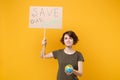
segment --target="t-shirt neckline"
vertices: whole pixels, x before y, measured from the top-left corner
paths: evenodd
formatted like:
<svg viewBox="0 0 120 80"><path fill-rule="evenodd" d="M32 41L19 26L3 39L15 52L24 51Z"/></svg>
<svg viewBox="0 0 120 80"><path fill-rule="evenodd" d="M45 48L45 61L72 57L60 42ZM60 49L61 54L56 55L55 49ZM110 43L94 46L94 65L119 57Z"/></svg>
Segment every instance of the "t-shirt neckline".
<svg viewBox="0 0 120 80"><path fill-rule="evenodd" d="M62 50L65 55L72 55L76 54L77 51L73 51L75 52L71 54L66 53L64 50L65 49Z"/></svg>

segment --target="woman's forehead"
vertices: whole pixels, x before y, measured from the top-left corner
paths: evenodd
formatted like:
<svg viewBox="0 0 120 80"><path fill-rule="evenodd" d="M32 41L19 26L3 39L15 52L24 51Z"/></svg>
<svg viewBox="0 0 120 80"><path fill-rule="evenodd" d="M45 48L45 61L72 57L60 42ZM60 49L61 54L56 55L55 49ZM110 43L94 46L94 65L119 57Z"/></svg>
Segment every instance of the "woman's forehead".
<svg viewBox="0 0 120 80"><path fill-rule="evenodd" d="M66 34L65 33L64 37L70 37L70 35Z"/></svg>

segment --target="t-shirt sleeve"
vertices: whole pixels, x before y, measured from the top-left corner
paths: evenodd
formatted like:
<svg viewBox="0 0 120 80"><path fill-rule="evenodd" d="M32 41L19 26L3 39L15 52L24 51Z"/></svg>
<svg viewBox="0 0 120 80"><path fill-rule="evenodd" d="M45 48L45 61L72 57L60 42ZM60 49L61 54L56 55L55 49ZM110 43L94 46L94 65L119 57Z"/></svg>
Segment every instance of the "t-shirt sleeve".
<svg viewBox="0 0 120 80"><path fill-rule="evenodd" d="M58 55L58 50L52 52L53 54L53 56L56 60Z"/></svg>
<svg viewBox="0 0 120 80"><path fill-rule="evenodd" d="M77 60L79 61L83 61L84 63L84 58L82 54L82 53L79 52L78 55Z"/></svg>

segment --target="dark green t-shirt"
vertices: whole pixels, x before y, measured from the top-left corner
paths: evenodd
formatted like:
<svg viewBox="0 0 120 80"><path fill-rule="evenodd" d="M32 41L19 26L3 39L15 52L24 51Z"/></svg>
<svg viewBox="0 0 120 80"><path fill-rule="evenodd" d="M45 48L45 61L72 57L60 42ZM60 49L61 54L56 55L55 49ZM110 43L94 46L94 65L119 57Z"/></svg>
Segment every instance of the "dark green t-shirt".
<svg viewBox="0 0 120 80"><path fill-rule="evenodd" d="M72 65L74 69L78 70L78 61L84 61L84 59L81 53L77 51L73 54L69 54L71 55L65 53L64 50L65 49L61 49L59 50L53 51L53 54L54 58L58 60L59 67L57 75L57 80L78 80L77 76L74 74L68 75L70 76L66 75L67 74L63 71L66 71L64 69L66 65L71 64Z"/></svg>

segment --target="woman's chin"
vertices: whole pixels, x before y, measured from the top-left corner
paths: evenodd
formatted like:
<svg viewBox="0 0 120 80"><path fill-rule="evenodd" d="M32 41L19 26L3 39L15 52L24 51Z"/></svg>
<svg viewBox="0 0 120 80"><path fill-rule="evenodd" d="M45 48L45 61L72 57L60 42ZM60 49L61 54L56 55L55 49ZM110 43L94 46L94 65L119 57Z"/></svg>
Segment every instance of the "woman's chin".
<svg viewBox="0 0 120 80"><path fill-rule="evenodd" d="M66 45L66 47L73 47L70 45Z"/></svg>

